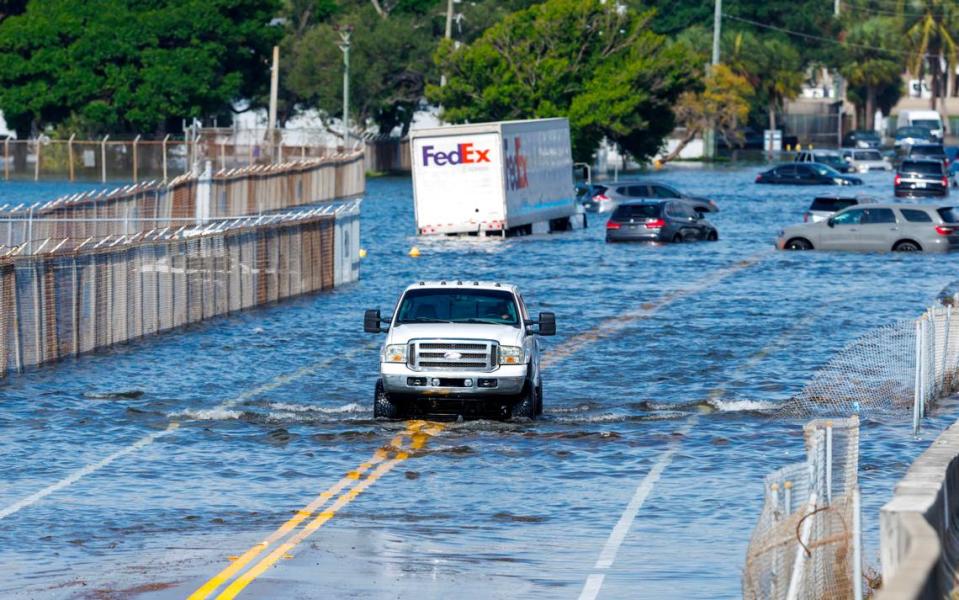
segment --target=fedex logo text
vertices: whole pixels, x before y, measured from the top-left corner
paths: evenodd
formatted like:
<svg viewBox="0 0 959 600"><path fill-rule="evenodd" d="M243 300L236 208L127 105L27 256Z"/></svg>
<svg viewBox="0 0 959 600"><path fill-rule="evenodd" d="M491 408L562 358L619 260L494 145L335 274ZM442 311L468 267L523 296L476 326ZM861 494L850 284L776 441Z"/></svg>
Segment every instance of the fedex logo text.
<svg viewBox="0 0 959 600"><path fill-rule="evenodd" d="M483 150L474 148L472 143L463 143L457 145L455 150L448 152L438 151L434 151L434 146L429 145L423 146L422 152L423 166L428 166L431 162L437 166L482 163L490 163L489 153L489 149Z"/></svg>

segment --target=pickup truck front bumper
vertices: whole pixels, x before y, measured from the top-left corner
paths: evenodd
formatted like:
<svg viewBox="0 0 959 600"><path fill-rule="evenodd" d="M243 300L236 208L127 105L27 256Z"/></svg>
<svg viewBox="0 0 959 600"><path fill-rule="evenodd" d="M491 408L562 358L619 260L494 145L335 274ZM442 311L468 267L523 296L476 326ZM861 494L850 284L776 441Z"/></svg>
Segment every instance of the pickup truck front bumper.
<svg viewBox="0 0 959 600"><path fill-rule="evenodd" d="M528 373L528 365L504 365L490 372L462 370L448 370L436 371L424 370L414 371L405 364L397 363L381 363L381 373L385 391L390 394L407 396L442 397L465 399L481 399L493 396L515 396L521 393L526 382Z"/></svg>

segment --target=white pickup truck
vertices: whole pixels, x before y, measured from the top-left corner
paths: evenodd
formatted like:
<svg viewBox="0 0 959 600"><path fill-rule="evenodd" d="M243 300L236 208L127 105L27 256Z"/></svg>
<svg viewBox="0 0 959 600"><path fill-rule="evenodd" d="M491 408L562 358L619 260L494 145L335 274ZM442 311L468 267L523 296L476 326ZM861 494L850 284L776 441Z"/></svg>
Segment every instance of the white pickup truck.
<svg viewBox="0 0 959 600"><path fill-rule="evenodd" d="M375 389L374 416L378 418L400 418L413 413L476 415L491 413L499 418L533 418L542 413L542 395L539 336L555 335L555 314L543 311L535 321L531 319L521 295L515 285L470 281L419 282L409 286L403 293L392 316L384 319L378 309L365 311L364 330L369 333L388 333L381 352L380 376Z"/></svg>

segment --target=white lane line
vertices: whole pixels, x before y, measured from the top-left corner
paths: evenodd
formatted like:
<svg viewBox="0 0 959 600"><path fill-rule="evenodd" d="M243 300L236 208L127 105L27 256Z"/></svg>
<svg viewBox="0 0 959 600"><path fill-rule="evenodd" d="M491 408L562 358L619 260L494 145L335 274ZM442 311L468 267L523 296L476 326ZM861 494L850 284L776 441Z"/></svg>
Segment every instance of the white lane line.
<svg viewBox="0 0 959 600"><path fill-rule="evenodd" d="M665 469L669 465L680 446L683 439L692 429L698 420L698 415L692 415L686 422L683 427L678 430L676 438L669 445L668 450L661 454L652 468L643 479L636 489L632 498L618 521L611 532L594 567L596 569L607 569L612 566L621 545L638 513Z"/></svg>
<svg viewBox="0 0 959 600"><path fill-rule="evenodd" d="M680 434L660 457L638 486L631 500L610 534L593 569L609 569L614 562L619 550L635 519L659 478L671 462L687 434L693 429L699 419L699 415L690 416L684 425L678 432ZM830 307L834 302L828 302L815 311L805 316L790 328L738 366L725 382L711 391L708 396L712 400L718 400L722 398L731 384L741 379L748 371L761 362L773 351L782 347L798 332L802 330ZM578 600L595 600L600 592L604 579L604 573L593 573L588 576Z"/></svg>
<svg viewBox="0 0 959 600"><path fill-rule="evenodd" d="M602 586L605 575L603 574L590 574L587 579L581 594L578 600L591 600L596 598Z"/></svg>
<svg viewBox="0 0 959 600"><path fill-rule="evenodd" d="M107 466L116 460L132 453L148 445L158 439L171 433L177 429L178 423L171 423L166 429L147 435L134 443L96 462L81 468L75 471L65 478L47 487L0 510L0 520L5 518L76 482L86 476Z"/></svg>
<svg viewBox="0 0 959 600"><path fill-rule="evenodd" d="M169 424L166 429L145 436L125 447L96 462L80 468L64 478L0 510L0 520L6 518L56 492L61 490L102 469L118 459L134 453L160 438L170 434L177 430L179 423L175 421ZM229 408L264 393L275 389L332 364L336 361L348 359L368 349L372 344L366 344L335 358L327 358L278 377L269 382L250 389L229 400L220 403L213 410Z"/></svg>

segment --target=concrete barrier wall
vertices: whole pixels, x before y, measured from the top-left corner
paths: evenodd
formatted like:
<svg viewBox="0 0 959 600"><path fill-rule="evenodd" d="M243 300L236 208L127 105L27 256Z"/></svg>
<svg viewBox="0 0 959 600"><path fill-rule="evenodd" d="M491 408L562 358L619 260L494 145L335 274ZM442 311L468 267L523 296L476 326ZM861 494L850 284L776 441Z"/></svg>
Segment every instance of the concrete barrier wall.
<svg viewBox="0 0 959 600"><path fill-rule="evenodd" d="M933 599L950 598L956 588L957 564L959 560L959 541L956 518L959 507L959 421L939 436L911 466L905 476L896 486L893 498L882 508L880 516L880 545L883 585L877 596L879 600Z"/></svg>

